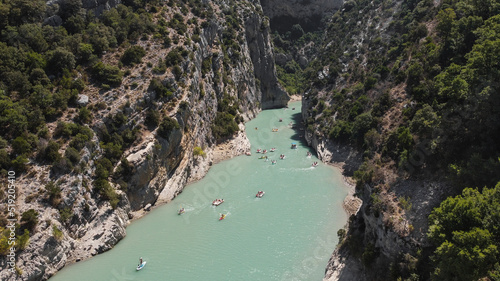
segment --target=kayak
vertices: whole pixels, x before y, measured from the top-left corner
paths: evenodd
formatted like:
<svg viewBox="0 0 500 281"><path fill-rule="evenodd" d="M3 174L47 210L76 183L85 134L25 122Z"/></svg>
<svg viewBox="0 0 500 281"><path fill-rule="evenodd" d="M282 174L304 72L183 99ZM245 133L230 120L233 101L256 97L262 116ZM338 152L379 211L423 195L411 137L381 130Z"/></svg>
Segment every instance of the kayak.
<svg viewBox="0 0 500 281"><path fill-rule="evenodd" d="M226 216L224 213L219 219L219 221L223 220Z"/></svg>
<svg viewBox="0 0 500 281"><path fill-rule="evenodd" d="M136 270L138 271L142 269L146 265L146 261L144 261L139 265L137 266Z"/></svg>
<svg viewBox="0 0 500 281"><path fill-rule="evenodd" d="M214 206L218 206L224 202L224 199L217 199L213 201L212 205Z"/></svg>
<svg viewBox="0 0 500 281"><path fill-rule="evenodd" d="M186 211L184 210L186 209L182 208L178 211L178 215L180 215L184 213Z"/></svg>

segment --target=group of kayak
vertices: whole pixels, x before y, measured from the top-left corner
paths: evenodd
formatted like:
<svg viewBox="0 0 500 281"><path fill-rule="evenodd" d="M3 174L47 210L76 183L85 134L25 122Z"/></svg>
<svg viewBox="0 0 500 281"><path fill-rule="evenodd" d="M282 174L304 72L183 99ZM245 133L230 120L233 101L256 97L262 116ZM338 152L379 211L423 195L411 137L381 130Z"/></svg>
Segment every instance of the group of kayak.
<svg viewBox="0 0 500 281"><path fill-rule="evenodd" d="M218 206L224 202L224 199L215 199L212 203L213 206ZM262 198L265 193L264 191L258 191L256 195L257 198ZM180 208L178 212L178 215L185 213L185 209L182 207ZM226 216L226 214L221 214L221 217L220 215L219 220L223 220Z"/></svg>
<svg viewBox="0 0 500 281"><path fill-rule="evenodd" d="M269 151L267 150L268 149L263 149L263 150L259 148L259 149L256 150L256 153L260 153L264 154L268 152ZM273 152L277 149L273 147L274 148L272 148L269 150L271 152ZM248 151L247 153L249 153Z"/></svg>

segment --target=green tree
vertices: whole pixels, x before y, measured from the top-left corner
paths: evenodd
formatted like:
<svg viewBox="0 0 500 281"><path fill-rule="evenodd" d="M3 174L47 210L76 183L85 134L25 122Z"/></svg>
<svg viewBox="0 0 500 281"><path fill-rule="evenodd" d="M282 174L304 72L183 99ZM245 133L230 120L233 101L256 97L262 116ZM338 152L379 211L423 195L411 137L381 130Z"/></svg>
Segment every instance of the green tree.
<svg viewBox="0 0 500 281"><path fill-rule="evenodd" d="M212 127L212 132L215 138L219 141L223 139L231 136L239 130L239 128L236 122L235 123L235 118L232 114L225 112L217 112L217 114Z"/></svg>
<svg viewBox="0 0 500 281"><path fill-rule="evenodd" d="M419 109L414 116L410 124L410 129L414 132L425 136L429 136L432 134L432 130L436 128L438 125L439 118L430 105L425 104L422 109Z"/></svg>
<svg viewBox="0 0 500 281"><path fill-rule="evenodd" d="M462 195L451 197L442 202L440 206L434 209L429 217L430 226L428 236L437 247L432 258L435 263L435 269L433 275L433 280L476 280L490 276L499 265L500 255L500 228L498 223L500 218L500 182L495 188L489 189L485 187L481 193L476 189L467 188L463 190Z"/></svg>
<svg viewBox="0 0 500 281"><path fill-rule="evenodd" d="M180 125L179 124L176 120L168 116L164 118L160 125L158 129L158 135L166 139L168 138L173 130L177 130L180 129Z"/></svg>
<svg viewBox="0 0 500 281"><path fill-rule="evenodd" d="M52 51L48 54L49 59L48 60L48 65L52 71L57 72L62 72L64 69L71 70L75 67L76 59L75 60L75 55L71 52L63 48L60 47Z"/></svg>
<svg viewBox="0 0 500 281"><path fill-rule="evenodd" d="M15 154L18 155L28 154L31 150L32 149L31 145L27 142L25 138L21 136L20 136L16 138L15 138L12 143L12 146Z"/></svg>
<svg viewBox="0 0 500 281"><path fill-rule="evenodd" d="M145 124L149 127L155 128L159 125L160 119L160 115L158 112L158 111L152 109L148 109L146 113L145 122Z"/></svg>
<svg viewBox="0 0 500 281"><path fill-rule="evenodd" d="M92 120L92 114L90 110L86 107L81 107L83 108L80 108L78 116L78 120L83 123L90 123Z"/></svg>
<svg viewBox="0 0 500 281"><path fill-rule="evenodd" d="M121 58L122 63L125 65L131 65L141 63L143 57L145 56L146 52L143 47L136 45L127 49L124 53Z"/></svg>
<svg viewBox="0 0 500 281"><path fill-rule="evenodd" d="M456 15L455 11L451 8L447 8L438 12L437 18L438 22L437 29L444 37L448 37L451 33L453 25L454 20L456 19Z"/></svg>

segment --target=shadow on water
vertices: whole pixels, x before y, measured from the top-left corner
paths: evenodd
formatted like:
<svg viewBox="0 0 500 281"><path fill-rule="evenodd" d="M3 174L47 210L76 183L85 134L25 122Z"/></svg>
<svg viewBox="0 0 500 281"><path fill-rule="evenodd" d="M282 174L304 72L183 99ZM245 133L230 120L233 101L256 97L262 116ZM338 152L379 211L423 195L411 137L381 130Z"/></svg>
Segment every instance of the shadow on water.
<svg viewBox="0 0 500 281"><path fill-rule="evenodd" d="M292 130L293 128L294 134L290 137L299 144L303 146L308 146L306 141L305 138L305 125L304 127L302 116L300 111L296 113L295 113L291 116L293 121L293 125Z"/></svg>

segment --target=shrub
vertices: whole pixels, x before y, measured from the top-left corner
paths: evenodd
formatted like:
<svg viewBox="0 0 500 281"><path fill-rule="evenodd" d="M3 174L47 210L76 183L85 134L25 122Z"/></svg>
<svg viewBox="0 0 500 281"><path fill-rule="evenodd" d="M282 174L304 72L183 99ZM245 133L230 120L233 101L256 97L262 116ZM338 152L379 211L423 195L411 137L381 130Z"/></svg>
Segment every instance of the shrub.
<svg viewBox="0 0 500 281"><path fill-rule="evenodd" d="M21 173L25 171L26 170L26 166L29 161L28 160L25 156L21 155L19 156L17 156L13 161L12 159L11 165L15 171Z"/></svg>
<svg viewBox="0 0 500 281"><path fill-rule="evenodd" d="M143 47L135 45L131 47L125 51L121 58L121 62L125 65L131 65L139 63L141 63L142 59L146 54L146 52Z"/></svg>
<svg viewBox="0 0 500 281"><path fill-rule="evenodd" d="M183 112L189 109L189 102L185 101L181 101L181 103L179 105L179 111L182 112Z"/></svg>
<svg viewBox="0 0 500 281"><path fill-rule="evenodd" d="M193 151L193 155L196 156L201 156L205 158L206 157L206 153L204 152L202 148L197 146L198 147L194 147Z"/></svg>
<svg viewBox="0 0 500 281"><path fill-rule="evenodd" d="M30 232L26 229L24 229L24 233L20 236L17 236L17 245L20 250L24 250L28 246L29 242L30 235L29 237Z"/></svg>
<svg viewBox="0 0 500 281"><path fill-rule="evenodd" d="M110 203L113 209L116 208L116 207L120 200L118 195L114 189L111 186L107 180L103 179L99 179L94 181L94 187L97 192L101 195L104 200L108 200Z"/></svg>
<svg viewBox="0 0 500 281"><path fill-rule="evenodd" d="M29 210L23 213L21 219L21 224L23 227L24 228L33 231L36 226L38 222L38 219L39 213L33 209L29 209Z"/></svg>
<svg viewBox="0 0 500 281"><path fill-rule="evenodd" d="M46 186L45 184L45 189L49 197L48 198L49 201L52 206L55 207L60 203L61 195L61 189L58 184L57 184L52 181L50 181Z"/></svg>
<svg viewBox="0 0 500 281"><path fill-rule="evenodd" d="M40 157L42 161L46 161L50 163L53 163L57 161L61 158L61 154L59 152L60 146L58 143L51 140L47 145L45 149L41 152Z"/></svg>
<svg viewBox="0 0 500 281"><path fill-rule="evenodd" d="M79 133L74 137L73 137L69 144L69 146L79 151L86 145L89 140L89 137L86 135Z"/></svg>
<svg viewBox="0 0 500 281"><path fill-rule="evenodd" d="M168 53L165 59L165 63L167 66L171 66L179 64L181 61L182 63L182 57L178 50L176 48Z"/></svg>
<svg viewBox="0 0 500 281"><path fill-rule="evenodd" d="M145 122L146 126L150 127L155 128L159 125L160 119L160 115L157 110L148 109L148 110L146 113Z"/></svg>
<svg viewBox="0 0 500 281"><path fill-rule="evenodd" d="M94 78L104 84L107 84L112 86L116 86L120 85L122 80L123 74L118 67L105 64L103 62L99 61L92 67L92 73Z"/></svg>
<svg viewBox="0 0 500 281"><path fill-rule="evenodd" d="M66 174L72 171L73 170L73 166L70 160L64 157L54 163L53 164L51 171L55 174Z"/></svg>
<svg viewBox="0 0 500 281"><path fill-rule="evenodd" d="M63 48L58 47L56 50L52 51L49 53L49 57L50 57L48 65L51 69L52 71L56 72L60 72L64 70L64 69L71 70L75 67L76 60L74 54L67 50Z"/></svg>
<svg viewBox="0 0 500 281"><path fill-rule="evenodd" d="M53 236L57 241L61 241L63 237L63 232L55 225L54 224L52 229L53 231Z"/></svg>
<svg viewBox="0 0 500 281"><path fill-rule="evenodd" d="M11 160L8 154L5 149L0 149L0 169L8 169L11 163Z"/></svg>
<svg viewBox="0 0 500 281"><path fill-rule="evenodd" d="M178 81L181 77L183 73L182 69L177 65L175 65L172 70L172 74L173 73L176 80Z"/></svg>
<svg viewBox="0 0 500 281"><path fill-rule="evenodd" d="M68 207L65 208L59 211L60 216L60 220L62 223L66 223L68 222L72 219L73 215L72 210Z"/></svg>
<svg viewBox="0 0 500 281"><path fill-rule="evenodd" d="M232 135L240 129L234 119L234 116L226 112L217 112L217 114L212 127L212 132L215 138L219 141Z"/></svg>
<svg viewBox="0 0 500 281"><path fill-rule="evenodd" d="M90 123L92 120L92 114L90 110L86 107L81 107L79 111L78 120L82 123Z"/></svg>
<svg viewBox="0 0 500 281"><path fill-rule="evenodd" d="M173 96L173 90L169 85L165 86L157 79L152 79L148 88L148 91L152 91L156 93L157 98L160 98L165 97L169 98Z"/></svg>
<svg viewBox="0 0 500 281"><path fill-rule="evenodd" d="M65 153L65 157L74 165L78 164L78 163L80 160L80 155L78 151L74 148L72 147L68 147Z"/></svg>
<svg viewBox="0 0 500 281"><path fill-rule="evenodd" d="M159 136L164 138L167 139L172 131L180 129L180 126L176 119L174 119L170 117L165 117L161 123L158 129L158 134Z"/></svg>
<svg viewBox="0 0 500 281"><path fill-rule="evenodd" d="M31 146L26 140L24 137L18 136L20 137L15 138L12 143L12 147L14 151L15 154L20 155L25 154L31 151Z"/></svg>

